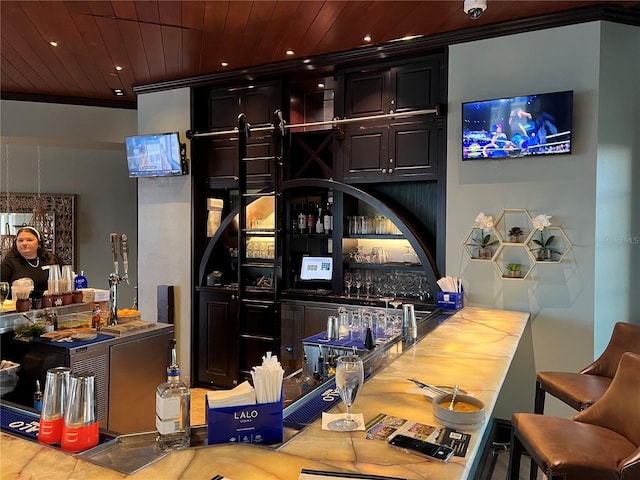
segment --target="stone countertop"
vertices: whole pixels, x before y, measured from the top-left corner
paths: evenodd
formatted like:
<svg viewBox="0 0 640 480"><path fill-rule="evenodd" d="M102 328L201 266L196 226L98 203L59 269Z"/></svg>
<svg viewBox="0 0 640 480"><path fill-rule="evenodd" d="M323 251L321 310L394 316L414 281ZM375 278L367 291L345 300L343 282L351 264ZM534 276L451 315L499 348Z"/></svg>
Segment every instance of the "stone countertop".
<svg viewBox="0 0 640 480"><path fill-rule="evenodd" d="M421 395L406 393L413 387L406 377L415 377L426 383L438 385L459 384L461 388L481 399L485 404L489 420L512 359L529 317L529 313L467 307L454 315L365 384L354 405L354 413L363 413L367 422L381 412L432 425L440 425L433 417L431 403ZM198 447L172 453L128 477L135 479L210 479L216 475L223 475L232 480L296 480L302 469L356 472L419 479L455 480L468 478L472 464L479 451L481 438L491 422L485 422L478 430L469 430L472 435L466 457L454 457L447 465L391 449L382 442L365 439L362 431L348 433L323 431L319 419L278 449L241 444ZM31 478L64 480L100 478L106 480L123 478L127 475L92 464L79 457L6 434L0 433L0 478ZM342 402L332 412L345 411Z"/></svg>

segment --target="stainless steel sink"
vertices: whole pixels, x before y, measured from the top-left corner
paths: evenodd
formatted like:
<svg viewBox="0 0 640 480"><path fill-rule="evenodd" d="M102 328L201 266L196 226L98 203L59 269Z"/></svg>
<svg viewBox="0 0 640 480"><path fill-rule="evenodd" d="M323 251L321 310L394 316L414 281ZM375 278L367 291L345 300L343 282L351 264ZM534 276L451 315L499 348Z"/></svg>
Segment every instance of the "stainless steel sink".
<svg viewBox="0 0 640 480"><path fill-rule="evenodd" d="M156 437L156 431L122 435L78 455L95 464L127 474L132 474L162 458L171 452L164 452L157 447ZM191 447L206 445L207 439L207 426L198 426L191 429Z"/></svg>

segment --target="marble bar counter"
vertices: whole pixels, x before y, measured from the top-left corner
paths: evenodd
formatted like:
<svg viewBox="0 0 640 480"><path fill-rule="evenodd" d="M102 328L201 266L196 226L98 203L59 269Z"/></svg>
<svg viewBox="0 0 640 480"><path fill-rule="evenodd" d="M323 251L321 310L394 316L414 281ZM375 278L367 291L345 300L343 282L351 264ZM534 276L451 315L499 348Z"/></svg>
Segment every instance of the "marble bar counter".
<svg viewBox="0 0 640 480"><path fill-rule="evenodd" d="M430 425L439 425L432 412L431 402L425 396L407 392L414 386L405 379L413 377L432 385L459 385L463 389L481 399L487 408L487 421L476 430L470 430L471 440L465 457L454 457L446 464L394 450L381 441L366 440L364 431L340 432L322 430L321 421L317 421L277 448L268 448L244 444L231 444L199 447L173 452L130 476L88 462L77 455L72 455L3 433L0 434L0 479L29 478L64 480L100 478L106 480L128 477L135 479L197 479L208 480L219 474L232 480L296 480L303 469L382 475L410 479L456 480L469 478L474 461L479 454L484 433L491 425L491 415L512 359L529 318L528 313L470 307L466 307L453 315L419 342L366 382L354 406L354 412L363 414L366 422L382 412ZM345 410L341 402L330 412L337 413Z"/></svg>

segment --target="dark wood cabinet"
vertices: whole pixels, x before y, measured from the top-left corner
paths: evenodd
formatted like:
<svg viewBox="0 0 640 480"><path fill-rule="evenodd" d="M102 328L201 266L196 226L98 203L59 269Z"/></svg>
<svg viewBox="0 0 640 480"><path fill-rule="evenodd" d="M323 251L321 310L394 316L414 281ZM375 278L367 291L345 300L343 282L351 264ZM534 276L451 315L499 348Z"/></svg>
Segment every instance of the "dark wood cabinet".
<svg viewBox="0 0 640 480"><path fill-rule="evenodd" d="M196 131L212 133L223 131L231 133L202 136L192 143L194 187L194 305L194 380L201 385L228 389L243 381L268 350L278 355L288 369L298 368L302 357L301 339L324 329L331 308L323 295L343 295L345 272L366 275L369 270L381 281L389 274L421 277L434 287L438 272L433 252L444 258L437 248L441 241L437 238L445 169L437 167L437 158L445 159L444 118L435 114L436 105L446 98L444 75L445 55L441 52L431 56L366 65L354 63L348 68L326 72L300 72L277 79L263 75L261 84L250 85L245 76L237 76L233 89L223 85L197 87L193 91L193 126ZM247 195L268 195L273 189L281 194L276 214L280 219L275 232L259 232L264 227L234 220ZM372 248L366 241L398 240L393 248L402 252L405 244L413 248L420 261L410 268L399 259L387 265L351 264L345 257L362 247L367 255ZM331 196L334 227L332 233L300 232L293 224L300 205L314 204L325 208ZM277 108L292 127L285 136L281 167L260 158L244 164L246 175L240 178L240 148L246 143L246 157L276 157L270 131L256 128L271 125ZM387 238L383 235L353 236L346 231L347 218L357 216L386 217L399 227L402 234ZM298 281L302 255L333 257L333 281L313 284ZM207 197L224 198L223 222L212 238L205 237ZM267 233L280 241L275 257L257 255L249 240L260 242ZM233 131L242 112L251 126L251 135L247 140ZM215 269L224 274L224 288L206 287L206 276ZM314 308L283 307L282 300L304 297ZM345 119L330 125L294 126L298 124L334 118ZM277 278L276 288L259 288L270 277ZM318 84L328 80L329 90L318 91ZM281 168L284 181L275 182Z"/></svg>
<svg viewBox="0 0 640 480"><path fill-rule="evenodd" d="M197 290L198 304L197 340L198 347L197 368L197 383L221 387L232 387L237 384L239 368L238 349L238 334L236 293L222 289L211 289L204 287Z"/></svg>
<svg viewBox="0 0 640 480"><path fill-rule="evenodd" d="M350 182L399 181L414 180L418 177L423 180L435 179L437 175L436 145L436 122L426 121L410 121L380 126L370 126L362 125L347 129L345 133L343 163L343 180Z"/></svg>
<svg viewBox="0 0 640 480"><path fill-rule="evenodd" d="M361 182L423 180L432 180L437 178L436 158L437 152L436 131L438 127L434 114L418 114L422 110L434 109L437 103L439 87L439 60L434 59L372 71L345 74L345 100L344 113L347 118L363 118L362 122L349 123L346 127L341 171L343 180L349 182ZM385 114L417 112L415 116L396 118L367 118Z"/></svg>
<svg viewBox="0 0 640 480"><path fill-rule="evenodd" d="M243 88L211 89L206 96L208 109L206 115L195 115L198 120L205 124L196 126L207 132L233 131L238 123L238 116L243 112L252 125L258 126L272 124L275 110L282 109L282 89L280 81ZM232 133L225 135L214 135L201 140L200 156L206 163L207 184L209 188L236 188L239 179L238 164L238 147L237 134ZM269 184L272 178L271 163L266 161L257 161L247 166L247 183L257 187ZM253 157L274 155L271 149L271 140L268 132L255 132L248 142L247 149L248 155ZM198 101L206 95L197 91L194 96Z"/></svg>

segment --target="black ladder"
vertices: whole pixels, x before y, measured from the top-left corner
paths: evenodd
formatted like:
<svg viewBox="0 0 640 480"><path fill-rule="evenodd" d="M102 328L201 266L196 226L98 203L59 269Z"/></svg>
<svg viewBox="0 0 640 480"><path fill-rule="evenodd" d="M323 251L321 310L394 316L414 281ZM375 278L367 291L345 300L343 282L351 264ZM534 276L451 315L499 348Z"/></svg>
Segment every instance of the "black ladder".
<svg viewBox="0 0 640 480"><path fill-rule="evenodd" d="M268 351L280 357L280 288L282 277L282 200L281 189L283 166L283 138L286 133L281 111L277 110L274 114L275 119L273 125L256 127L255 131L264 132L271 137L269 155L248 156L248 140L251 135L251 127L243 113L238 116L239 185L238 271L237 324L239 328L239 377L248 377L252 367L261 363L262 356ZM248 189L248 171L252 162L270 162L271 180L267 187L260 189Z"/></svg>

